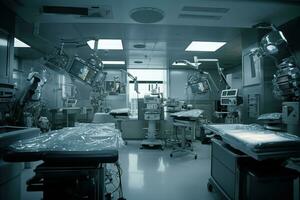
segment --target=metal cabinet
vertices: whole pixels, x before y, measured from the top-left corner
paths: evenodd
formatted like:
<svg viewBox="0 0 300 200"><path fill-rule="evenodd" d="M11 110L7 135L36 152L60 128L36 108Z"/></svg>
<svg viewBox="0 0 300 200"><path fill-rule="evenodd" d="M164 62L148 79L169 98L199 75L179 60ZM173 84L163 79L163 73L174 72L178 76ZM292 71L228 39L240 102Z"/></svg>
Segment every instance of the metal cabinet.
<svg viewBox="0 0 300 200"><path fill-rule="evenodd" d="M211 170L211 176L210 183L213 183L214 186L219 189L222 194L228 199L239 199L239 194L240 174L238 162L242 159L246 159L249 157L232 148L223 142L218 140L212 139L212 147Z"/></svg>
<svg viewBox="0 0 300 200"><path fill-rule="evenodd" d="M215 188L225 199L236 200L262 200L266 199L279 200L283 199L288 200L293 200L293 182L299 176L291 170L282 167L282 160L272 160L258 161L229 146L229 145L219 140L212 139L211 172L211 177L208 183L208 190L211 191Z"/></svg>

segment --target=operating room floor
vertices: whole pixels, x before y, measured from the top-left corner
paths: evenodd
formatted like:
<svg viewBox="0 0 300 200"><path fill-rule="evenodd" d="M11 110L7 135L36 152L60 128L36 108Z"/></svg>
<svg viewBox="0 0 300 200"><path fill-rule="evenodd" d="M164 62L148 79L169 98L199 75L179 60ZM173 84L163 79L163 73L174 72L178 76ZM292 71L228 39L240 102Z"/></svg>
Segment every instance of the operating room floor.
<svg viewBox="0 0 300 200"><path fill-rule="evenodd" d="M169 156L171 149L160 150L158 149L139 149L140 141L128 141L128 145L121 149L119 153L119 159L123 173L122 179L124 196L127 200L151 200L155 199L160 200L200 200L198 199L205 200L216 199L216 194L207 192L207 182L210 175L210 145L203 145L199 142L194 143L194 149L198 154L198 158L196 161L193 156L179 153L172 158ZM32 169L25 169L22 175L22 199L29 200L41 199L42 194L39 192L26 192L25 184L27 179L32 176Z"/></svg>

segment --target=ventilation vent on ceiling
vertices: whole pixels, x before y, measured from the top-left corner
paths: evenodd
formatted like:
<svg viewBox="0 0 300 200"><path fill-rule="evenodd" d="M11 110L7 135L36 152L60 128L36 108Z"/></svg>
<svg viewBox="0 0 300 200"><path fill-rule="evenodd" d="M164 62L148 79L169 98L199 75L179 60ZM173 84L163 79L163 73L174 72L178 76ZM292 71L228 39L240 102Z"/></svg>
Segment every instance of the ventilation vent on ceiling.
<svg viewBox="0 0 300 200"><path fill-rule="evenodd" d="M88 8L80 7L72 7L54 6L43 6L43 13L52 14L69 15L80 15L87 16L88 14Z"/></svg>
<svg viewBox="0 0 300 200"><path fill-rule="evenodd" d="M129 14L131 18L135 21L139 23L155 23L161 21L164 17L164 13L161 9L149 7L138 7L140 8L136 8L132 10L131 10Z"/></svg>
<svg viewBox="0 0 300 200"><path fill-rule="evenodd" d="M188 14L179 14L179 18L184 18L193 19L197 19L212 20L219 20L223 17L221 16L208 15L204 15Z"/></svg>
<svg viewBox="0 0 300 200"><path fill-rule="evenodd" d="M188 6L184 6L182 9L182 11L189 12L204 12L208 13L206 12L213 13L226 13L230 10L228 8L224 8L212 7L196 7Z"/></svg>
<svg viewBox="0 0 300 200"><path fill-rule="evenodd" d="M82 17L95 18L108 19L112 19L113 17L112 10L111 6L106 6L106 5L104 6L94 6L89 8L88 11L88 15L86 16L80 16Z"/></svg>
<svg viewBox="0 0 300 200"><path fill-rule="evenodd" d="M90 18L96 18L109 19L113 18L111 6L102 6L82 7L73 7L53 6L43 6L43 10L42 8L43 13L49 14L64 15L78 15L83 18L85 17Z"/></svg>

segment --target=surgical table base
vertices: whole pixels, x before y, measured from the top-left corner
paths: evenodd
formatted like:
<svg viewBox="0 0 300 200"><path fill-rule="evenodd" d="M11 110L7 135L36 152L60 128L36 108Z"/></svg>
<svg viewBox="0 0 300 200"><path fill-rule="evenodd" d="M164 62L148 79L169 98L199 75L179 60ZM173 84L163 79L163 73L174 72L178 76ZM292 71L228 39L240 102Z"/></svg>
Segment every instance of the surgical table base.
<svg viewBox="0 0 300 200"><path fill-rule="evenodd" d="M174 119L173 124L174 130L176 134L177 139L180 141L180 144L177 144L171 152L169 157L173 157L174 153L183 152L193 155L196 160L197 158L197 153L193 151L195 150L193 148L192 142L195 138L195 135L197 123L198 122L194 121ZM178 139L178 129L180 126L183 130L182 139ZM187 138L186 131L185 129L191 129L191 138Z"/></svg>
<svg viewBox="0 0 300 200"><path fill-rule="evenodd" d="M43 200L66 199L88 199L95 200L104 199L105 190L104 181L104 166L98 162L92 163L50 163L46 162L36 167L35 171L36 175L34 177L27 181L27 191L43 191Z"/></svg>
<svg viewBox="0 0 300 200"><path fill-rule="evenodd" d="M53 151L27 152L13 151L9 152L4 155L4 160L8 162L23 162L43 160L43 163L36 167L34 177L27 181L27 191L43 191L43 200L72 199L105 200L105 191L104 172L106 163L116 163L118 160L118 150L101 150L99 151Z"/></svg>

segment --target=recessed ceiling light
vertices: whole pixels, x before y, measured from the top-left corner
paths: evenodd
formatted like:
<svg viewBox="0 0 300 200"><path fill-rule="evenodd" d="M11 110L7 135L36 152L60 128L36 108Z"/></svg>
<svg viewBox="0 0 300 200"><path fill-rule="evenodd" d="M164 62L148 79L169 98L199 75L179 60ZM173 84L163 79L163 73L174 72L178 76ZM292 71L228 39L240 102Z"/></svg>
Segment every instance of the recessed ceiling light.
<svg viewBox="0 0 300 200"><path fill-rule="evenodd" d="M144 48L147 46L144 44L136 44L132 46L135 48L140 48L138 49Z"/></svg>
<svg viewBox="0 0 300 200"><path fill-rule="evenodd" d="M226 44L226 42L212 42L196 41L192 41L190 45L184 50L187 51L202 51L213 52L217 50L222 47L222 46Z"/></svg>
<svg viewBox="0 0 300 200"><path fill-rule="evenodd" d="M30 46L20 40L16 38L14 38L14 47L20 48L18 47L23 48L30 48Z"/></svg>
<svg viewBox="0 0 300 200"><path fill-rule="evenodd" d="M108 50L123 50L122 40L120 39L99 39L98 42L97 49ZM87 42L87 43L91 49L94 49L95 44L95 40L90 40L88 41Z"/></svg>
<svg viewBox="0 0 300 200"><path fill-rule="evenodd" d="M125 63L125 61L102 61L103 64L110 65L124 65Z"/></svg>

